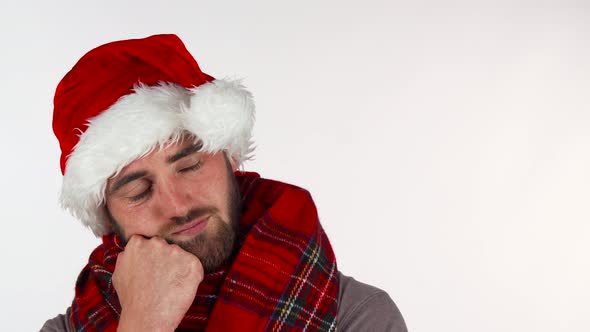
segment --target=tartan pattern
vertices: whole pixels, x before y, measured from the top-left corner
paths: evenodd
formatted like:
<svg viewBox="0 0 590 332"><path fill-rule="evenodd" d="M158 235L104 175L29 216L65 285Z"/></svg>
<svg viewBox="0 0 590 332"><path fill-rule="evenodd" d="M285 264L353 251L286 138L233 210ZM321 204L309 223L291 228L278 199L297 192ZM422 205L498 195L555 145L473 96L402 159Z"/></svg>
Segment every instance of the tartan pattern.
<svg viewBox="0 0 590 332"><path fill-rule="evenodd" d="M107 238L103 238L104 243L94 250L90 257L87 265L79 276L76 283L76 296L72 306L71 315L71 320L76 331L116 331L116 326L112 326L112 321L115 317L119 317L121 311L111 280L118 253L123 250L120 240L115 237ZM85 290L83 294L79 294L78 290ZM84 302L84 305L75 305L79 302ZM92 310L86 310L86 308L92 308ZM97 292L101 295L96 296Z"/></svg>
<svg viewBox="0 0 590 332"><path fill-rule="evenodd" d="M195 300L176 331L336 331L336 323L338 284L336 261L328 239L319 222L314 204L308 192L301 188L275 181L262 179L255 173L237 172L237 176L244 209L240 223L239 251L230 266L221 267L219 271L207 275L199 286ZM111 282L117 255L123 248L114 235L103 236L103 243L92 253L88 264L79 276L76 287L76 296L73 302L71 320L76 331L115 331L120 313L120 306Z"/></svg>

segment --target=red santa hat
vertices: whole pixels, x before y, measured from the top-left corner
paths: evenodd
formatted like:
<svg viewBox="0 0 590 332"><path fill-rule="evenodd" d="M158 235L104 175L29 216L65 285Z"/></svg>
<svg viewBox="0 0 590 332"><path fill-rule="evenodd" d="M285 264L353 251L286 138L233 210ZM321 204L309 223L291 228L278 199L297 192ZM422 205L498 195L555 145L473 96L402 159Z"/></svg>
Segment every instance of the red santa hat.
<svg viewBox="0 0 590 332"><path fill-rule="evenodd" d="M203 73L180 39L174 35L156 35L147 38L118 41L99 46L85 54L65 76L58 85L54 99L53 129L61 148L60 166L64 176L60 199L62 206L78 218L98 236L109 233L111 229L104 205L107 180L131 162L147 154L155 148L179 139L184 133L189 132L202 142L204 152L224 151L240 165L249 158L253 150L251 136L254 119L254 105L251 94L237 81L220 80Z"/></svg>

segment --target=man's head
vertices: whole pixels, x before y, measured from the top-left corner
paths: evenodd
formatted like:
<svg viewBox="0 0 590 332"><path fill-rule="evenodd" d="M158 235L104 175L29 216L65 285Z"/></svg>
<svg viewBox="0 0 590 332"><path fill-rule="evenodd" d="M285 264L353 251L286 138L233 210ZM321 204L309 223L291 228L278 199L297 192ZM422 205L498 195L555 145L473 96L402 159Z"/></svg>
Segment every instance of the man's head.
<svg viewBox="0 0 590 332"><path fill-rule="evenodd" d="M218 80L202 72L197 64L178 37L171 35L157 35L142 39L118 41L100 46L90 51L67 73L58 86L54 100L53 128L62 149L61 168L64 175L61 197L62 205L100 236L110 233L117 224L122 234L160 235L172 242L179 242L196 254L211 247L191 244L183 234L173 234L181 230L179 225L207 216L216 216L207 220L210 226L218 219L232 226L231 209L228 205L233 194L231 172L252 156L251 133L254 121L254 106L251 95L239 82ZM132 189L129 185L143 185L149 181L154 181L157 196L171 204L177 204L169 194L181 193L191 197L182 208L160 204L152 209L132 210L132 204L123 205L117 198L122 191ZM176 167L197 155L209 161L216 161L215 176L196 183L188 176L201 173L181 172ZM169 163L166 159L199 141L199 151ZM138 178L112 191L118 180L133 172ZM139 224L126 217L130 211L141 216L146 223L143 228L133 228ZM197 243L206 237L213 240L222 230L195 237L192 241ZM204 189L222 190L218 197ZM190 183L197 187L189 192L186 186ZM178 210L171 215L170 208ZM163 223L156 227L156 221Z"/></svg>
<svg viewBox="0 0 590 332"><path fill-rule="evenodd" d="M112 228L117 235L125 241L133 234L149 237L157 236L177 245L197 256L207 272L214 270L230 257L238 230L240 198L234 174L235 165L222 151L214 154L201 152L202 144L189 135L176 142L154 151L142 158L134 161L125 167L108 181L105 194L107 211L111 219Z"/></svg>

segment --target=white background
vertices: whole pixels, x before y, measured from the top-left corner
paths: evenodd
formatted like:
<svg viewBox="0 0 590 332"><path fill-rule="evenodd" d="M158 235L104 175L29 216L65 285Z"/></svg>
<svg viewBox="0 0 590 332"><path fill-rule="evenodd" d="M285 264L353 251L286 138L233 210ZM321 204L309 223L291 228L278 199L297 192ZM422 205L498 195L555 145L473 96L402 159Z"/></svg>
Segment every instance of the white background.
<svg viewBox="0 0 590 332"><path fill-rule="evenodd" d="M245 166L267 177L295 183L310 190L316 201L322 222L333 244L341 271L387 290L402 312L411 331L590 331L590 4L586 1L391 1L100 1L75 1L2 2L0 6L1 140L1 237L0 330L32 332L71 303L76 277L98 240L57 205L61 179L58 144L51 130L53 92L60 79L86 51L105 42L160 33L178 33L204 70L216 77L243 78L257 101L257 159Z"/></svg>

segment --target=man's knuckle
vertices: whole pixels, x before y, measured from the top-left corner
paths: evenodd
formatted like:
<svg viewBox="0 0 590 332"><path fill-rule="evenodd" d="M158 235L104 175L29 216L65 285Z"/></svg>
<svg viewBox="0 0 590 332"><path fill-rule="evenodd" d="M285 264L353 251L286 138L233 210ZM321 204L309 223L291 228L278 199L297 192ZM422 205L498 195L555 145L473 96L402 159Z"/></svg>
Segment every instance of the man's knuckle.
<svg viewBox="0 0 590 332"><path fill-rule="evenodd" d="M135 234L131 236L128 242L126 247L137 247L141 246L144 242L145 240L142 236L136 235Z"/></svg>

